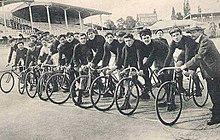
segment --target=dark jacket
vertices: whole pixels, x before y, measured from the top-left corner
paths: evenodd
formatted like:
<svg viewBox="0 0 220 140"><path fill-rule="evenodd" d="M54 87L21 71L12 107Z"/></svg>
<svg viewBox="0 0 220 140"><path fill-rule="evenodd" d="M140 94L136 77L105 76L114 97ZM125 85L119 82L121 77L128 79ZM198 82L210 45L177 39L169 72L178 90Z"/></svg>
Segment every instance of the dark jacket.
<svg viewBox="0 0 220 140"><path fill-rule="evenodd" d="M152 66L153 62L155 62L155 65L161 68L162 66L163 68L164 61L168 53L168 46L163 43L157 40L154 40L152 39L150 44L148 45L145 44L141 46L138 50L138 58L139 68L142 69L146 69ZM147 57L147 61L144 63L143 64L143 60L146 56Z"/></svg>
<svg viewBox="0 0 220 140"><path fill-rule="evenodd" d="M21 49L23 50L17 49L16 54L15 62L14 64L16 67L21 59L25 62L23 63L26 64L26 60L27 54L28 49L26 48Z"/></svg>
<svg viewBox="0 0 220 140"><path fill-rule="evenodd" d="M138 68L138 58L137 53L138 55L137 50L140 48L142 48L140 47L145 45L145 44L139 40L135 40L132 46L130 47L129 48L126 44L123 48L122 50L122 54L121 61L122 59L120 66L119 64L120 68L123 64L124 68L127 68L129 66Z"/></svg>
<svg viewBox="0 0 220 140"><path fill-rule="evenodd" d="M204 78L213 78L220 77L220 54L217 49L214 43L204 35L202 35L199 41L199 49L197 54L189 61L185 64L187 67L187 68L200 65Z"/></svg>
<svg viewBox="0 0 220 140"><path fill-rule="evenodd" d="M169 46L167 39L163 38L156 38L154 39L162 42L168 46Z"/></svg>
<svg viewBox="0 0 220 140"><path fill-rule="evenodd" d="M109 44L106 42L105 41L104 48L104 53L102 61L102 66L104 67L108 65L110 61L111 57L111 53L115 54L116 57L115 60L117 66L118 62L116 61L120 61L117 59L119 59L118 55L121 55L122 48L123 48L120 43L116 40L115 40L110 44Z"/></svg>
<svg viewBox="0 0 220 140"><path fill-rule="evenodd" d="M173 40L171 43L169 49L169 51L164 63L164 66L169 66L172 61L173 55L176 49L177 48L181 50L182 50L182 52L181 54L185 53L184 54L184 63L185 63L191 59L196 53L198 49L198 45L196 43L191 37L187 36L184 36L184 34L180 42L176 43Z"/></svg>
<svg viewBox="0 0 220 140"><path fill-rule="evenodd" d="M83 65L87 65L89 61L90 62L91 61L93 56L91 48L89 47L87 43L85 44L84 45L79 43L79 44L76 45L73 52L73 56L71 62L72 67L74 63L75 66Z"/></svg>
<svg viewBox="0 0 220 140"><path fill-rule="evenodd" d="M103 56L104 50L104 48L105 38L100 35L96 35L94 39L92 40L88 40L88 42L87 42L89 46L95 53L94 57L93 58L92 63L94 63L96 65L101 61Z"/></svg>

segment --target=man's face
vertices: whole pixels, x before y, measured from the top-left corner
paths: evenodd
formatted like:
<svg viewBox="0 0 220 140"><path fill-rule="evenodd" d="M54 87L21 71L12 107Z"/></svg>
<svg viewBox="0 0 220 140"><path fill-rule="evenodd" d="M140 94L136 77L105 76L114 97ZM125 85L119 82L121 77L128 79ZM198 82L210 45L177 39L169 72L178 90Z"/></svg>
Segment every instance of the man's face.
<svg viewBox="0 0 220 140"><path fill-rule="evenodd" d="M95 33L91 32L88 33L88 37L91 41L92 40L95 38Z"/></svg>
<svg viewBox="0 0 220 140"><path fill-rule="evenodd" d="M134 39L130 38L124 38L125 44L129 47L131 47L133 45L134 41Z"/></svg>
<svg viewBox="0 0 220 140"><path fill-rule="evenodd" d="M201 35L201 31L192 31L190 32L193 39L195 40Z"/></svg>
<svg viewBox="0 0 220 140"><path fill-rule="evenodd" d="M181 41L182 38L182 34L179 32L175 32L171 34L171 37L173 41L177 43Z"/></svg>
<svg viewBox="0 0 220 140"><path fill-rule="evenodd" d="M35 43L37 39L34 37L30 37L30 41L34 43L34 41Z"/></svg>
<svg viewBox="0 0 220 140"><path fill-rule="evenodd" d="M85 43L86 45L87 39L86 41L86 36L84 35L82 36L80 36L79 39L80 43L84 45Z"/></svg>
<svg viewBox="0 0 220 140"><path fill-rule="evenodd" d="M74 40L74 36L70 35L67 37L67 40L69 43L73 41Z"/></svg>
<svg viewBox="0 0 220 140"><path fill-rule="evenodd" d="M163 32L162 31L158 31L156 34L158 38L161 38L163 36Z"/></svg>
<svg viewBox="0 0 220 140"><path fill-rule="evenodd" d="M74 38L78 40L79 40L79 34L74 34Z"/></svg>
<svg viewBox="0 0 220 140"><path fill-rule="evenodd" d="M24 45L21 43L17 45L18 49L21 50L24 48Z"/></svg>
<svg viewBox="0 0 220 140"><path fill-rule="evenodd" d="M117 39L119 43L124 43L124 38L119 36L118 35Z"/></svg>
<svg viewBox="0 0 220 140"><path fill-rule="evenodd" d="M147 45L149 45L151 42L151 36L149 35L144 35L146 36L142 36L142 41Z"/></svg>
<svg viewBox="0 0 220 140"><path fill-rule="evenodd" d="M44 47L47 47L48 45L47 41L43 40L41 42Z"/></svg>
<svg viewBox="0 0 220 140"><path fill-rule="evenodd" d="M65 37L61 37L59 40L60 44L65 44L66 40L66 38Z"/></svg>
<svg viewBox="0 0 220 140"><path fill-rule="evenodd" d="M112 43L114 39L113 35L110 34L105 37L107 43L110 44Z"/></svg>

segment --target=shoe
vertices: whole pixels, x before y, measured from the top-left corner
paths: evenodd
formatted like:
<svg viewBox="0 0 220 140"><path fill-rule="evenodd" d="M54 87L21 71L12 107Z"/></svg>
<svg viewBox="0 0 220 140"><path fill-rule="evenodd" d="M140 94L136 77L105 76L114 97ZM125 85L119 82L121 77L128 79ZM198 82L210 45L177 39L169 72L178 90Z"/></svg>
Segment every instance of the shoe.
<svg viewBox="0 0 220 140"><path fill-rule="evenodd" d="M108 92L104 94L103 97L103 98L108 97L113 97L113 94L111 94Z"/></svg>
<svg viewBox="0 0 220 140"><path fill-rule="evenodd" d="M218 124L220 123L220 119L214 119L212 118L211 120L207 122L207 125L211 125Z"/></svg>
<svg viewBox="0 0 220 140"><path fill-rule="evenodd" d="M79 93L77 100L77 104L76 102L75 105L79 105L82 104L82 92L80 90Z"/></svg>
<svg viewBox="0 0 220 140"><path fill-rule="evenodd" d="M90 97L89 96L89 91L88 90L84 91L83 89L82 94L84 98Z"/></svg>
<svg viewBox="0 0 220 140"><path fill-rule="evenodd" d="M129 102L127 101L123 102L125 103L120 107L120 111L121 110L131 109L131 106Z"/></svg>
<svg viewBox="0 0 220 140"><path fill-rule="evenodd" d="M139 96L140 98L146 100L146 99L150 99L150 97L148 93L141 93L143 94Z"/></svg>
<svg viewBox="0 0 220 140"><path fill-rule="evenodd" d="M210 111L213 111L213 108L209 108Z"/></svg>

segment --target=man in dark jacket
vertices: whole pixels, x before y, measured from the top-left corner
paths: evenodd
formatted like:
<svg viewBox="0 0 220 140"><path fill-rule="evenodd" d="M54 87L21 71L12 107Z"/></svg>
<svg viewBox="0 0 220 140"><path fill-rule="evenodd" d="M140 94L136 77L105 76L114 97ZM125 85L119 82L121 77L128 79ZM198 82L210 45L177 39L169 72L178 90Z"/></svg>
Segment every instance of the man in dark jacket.
<svg viewBox="0 0 220 140"><path fill-rule="evenodd" d="M156 36L158 36L154 39L157 40L158 40L162 42L168 46L169 46L167 39L163 38L163 35L164 33L162 29L158 29L155 33Z"/></svg>
<svg viewBox="0 0 220 140"><path fill-rule="evenodd" d="M96 31L93 29L88 29L87 34L88 38L89 38L88 42L87 42L89 46L92 50L95 53L92 61L90 62L92 62L92 66L94 67L98 65L98 64L102 59L104 51L104 47L105 39L103 36L96 34Z"/></svg>
<svg viewBox="0 0 220 140"><path fill-rule="evenodd" d="M144 70L143 71L144 76L143 77L145 81L145 88L140 97L144 99L148 99L151 97L147 94L149 90L151 90L151 82L149 73L149 69L153 64L154 61L155 65L155 69L159 70L163 67L164 61L166 57L168 52L168 48L167 45L159 41L151 39L152 35L152 34L150 29L145 29L140 32L140 37L143 42L145 45L140 46L137 51L138 55L138 61L140 70ZM146 58L146 62L145 60Z"/></svg>
<svg viewBox="0 0 220 140"><path fill-rule="evenodd" d="M206 79L207 83L208 92L210 95L212 103L213 103L212 114L211 120L207 123L207 125L211 125L215 124L220 123L220 85L219 87L220 79L220 54L217 49L213 42L209 39L203 34L203 29L200 27L198 27L197 26L192 28L188 31L192 34L192 37L197 40L196 41L199 45L199 49L197 54L182 66L181 67L182 70L195 66L199 65L202 71L203 77Z"/></svg>

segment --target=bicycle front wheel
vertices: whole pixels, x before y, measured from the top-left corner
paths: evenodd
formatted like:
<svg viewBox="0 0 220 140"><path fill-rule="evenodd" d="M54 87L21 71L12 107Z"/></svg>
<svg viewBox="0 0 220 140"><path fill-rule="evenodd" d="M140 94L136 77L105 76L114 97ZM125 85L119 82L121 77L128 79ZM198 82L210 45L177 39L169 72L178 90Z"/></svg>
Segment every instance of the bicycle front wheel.
<svg viewBox="0 0 220 140"><path fill-rule="evenodd" d="M62 104L64 103L69 99L70 95L69 90L70 92L70 82L69 78L65 75L61 73L57 73L59 74L55 74L49 78L46 85L46 90L45 88L47 96L50 101L56 104Z"/></svg>
<svg viewBox="0 0 220 140"><path fill-rule="evenodd" d="M137 108L137 107L139 103L139 90L138 85L134 82L133 78L123 78L118 84L116 88L115 96L116 104L118 110L121 114L126 115L130 115L134 113Z"/></svg>
<svg viewBox="0 0 220 140"><path fill-rule="evenodd" d="M46 84L48 80L52 75L54 72L46 72L43 74L42 75L39 80L38 89L39 87L38 94L39 98L44 101L47 101L48 99L48 97L46 93Z"/></svg>
<svg viewBox="0 0 220 140"><path fill-rule="evenodd" d="M78 77L77 77L72 83L70 90L71 96L73 101L75 105L85 109L93 107L92 103L89 97L90 97L89 92L91 84L91 78L87 75L82 75Z"/></svg>
<svg viewBox="0 0 220 140"><path fill-rule="evenodd" d="M195 104L199 107L201 107L205 106L206 102L207 104L208 96L207 83L205 79L202 78L201 72L197 72L197 75L199 79L199 88L197 88L198 89L201 91L192 90L194 91L193 96L193 100ZM193 84L194 89L196 89L196 84L195 84L194 80L193 82L194 86ZM197 92L199 93L196 93Z"/></svg>
<svg viewBox="0 0 220 140"><path fill-rule="evenodd" d="M106 111L110 109L113 106L114 102L114 94L116 86L117 83L114 82L112 78L108 75L104 75L106 76L101 76L95 79L92 84L90 89L90 93L91 101L93 105L97 110L102 111Z"/></svg>
<svg viewBox="0 0 220 140"><path fill-rule="evenodd" d="M23 94L25 90L25 83L26 71L22 71L19 76L18 79L18 90L20 94Z"/></svg>
<svg viewBox="0 0 220 140"><path fill-rule="evenodd" d="M36 96L37 90L37 77L35 73L31 71L26 74L25 82L25 86L27 94L30 98L34 98Z"/></svg>
<svg viewBox="0 0 220 140"><path fill-rule="evenodd" d="M176 83L168 81L161 85L160 89L159 89L155 103L156 103L155 108L156 106L156 112L159 119L161 123L162 123L165 125L172 125L176 123L179 118L181 114L182 108L182 99L181 95L178 91Z"/></svg>
<svg viewBox="0 0 220 140"><path fill-rule="evenodd" d="M10 72L7 72L3 73L3 74L0 78L0 89L3 91L1 92L8 93L13 89L15 81L13 74Z"/></svg>

